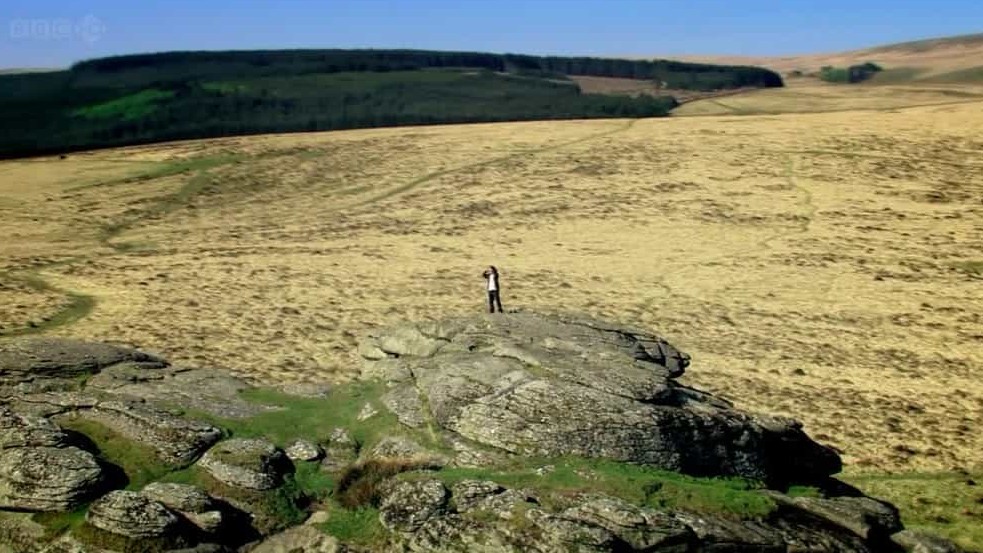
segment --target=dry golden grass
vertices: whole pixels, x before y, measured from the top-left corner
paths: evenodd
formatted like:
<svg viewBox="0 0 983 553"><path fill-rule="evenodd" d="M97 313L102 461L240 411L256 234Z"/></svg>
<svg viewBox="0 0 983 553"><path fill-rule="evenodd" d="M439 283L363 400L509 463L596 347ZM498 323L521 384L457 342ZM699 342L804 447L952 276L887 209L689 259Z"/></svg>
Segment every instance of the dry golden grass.
<svg viewBox="0 0 983 553"><path fill-rule="evenodd" d="M914 106L948 105L969 102L978 106L983 97L983 85L962 84L958 85L935 85L919 84L897 85L852 85L824 83L815 79L789 79L785 88L760 89L739 94L700 99L686 103L672 112L677 116L706 115L766 115L790 113L811 113L839 111L899 109Z"/></svg>
<svg viewBox="0 0 983 553"><path fill-rule="evenodd" d="M742 117L724 116L627 121L582 121L448 126L217 139L0 163L0 271L0 322L7 330L51 318L64 303L57 294L23 284L33 274L61 291L90 295L98 301L91 315L49 333L131 343L183 362L227 368L261 382L346 379L358 370L352 351L357 334L390 322L481 311L484 300L480 272L490 262L502 268L505 308L581 310L651 328L695 356L687 380L733 399L742 407L800 418L811 434L841 449L849 465L874 469L948 469L979 464L983 435L983 296L977 266L983 255L983 135L983 102L871 111Z"/></svg>
<svg viewBox="0 0 983 553"><path fill-rule="evenodd" d="M912 80L926 80L945 79L945 75L969 69L983 67L983 34L976 34L894 44L845 52L812 54L796 56L685 56L678 58L688 61L729 64L764 66L784 74L796 70L808 73L814 72L827 65L842 67L869 62L874 62L888 69L904 68L912 71Z"/></svg>

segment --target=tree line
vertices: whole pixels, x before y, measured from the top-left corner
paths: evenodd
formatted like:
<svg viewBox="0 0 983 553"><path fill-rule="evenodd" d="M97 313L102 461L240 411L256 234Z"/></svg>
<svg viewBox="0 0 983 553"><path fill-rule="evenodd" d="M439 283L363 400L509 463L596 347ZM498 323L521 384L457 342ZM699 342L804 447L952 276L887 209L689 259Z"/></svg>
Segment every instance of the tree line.
<svg viewBox="0 0 983 553"><path fill-rule="evenodd" d="M403 125L577 118L665 116L677 104L672 97L635 97L584 93L565 76L583 74L659 80L672 88L729 88L743 86L781 86L776 74L762 69L664 62L401 50L290 50L245 52L179 52L112 57L81 62L64 71L0 76L0 158L171 140L275 132L308 131Z"/></svg>

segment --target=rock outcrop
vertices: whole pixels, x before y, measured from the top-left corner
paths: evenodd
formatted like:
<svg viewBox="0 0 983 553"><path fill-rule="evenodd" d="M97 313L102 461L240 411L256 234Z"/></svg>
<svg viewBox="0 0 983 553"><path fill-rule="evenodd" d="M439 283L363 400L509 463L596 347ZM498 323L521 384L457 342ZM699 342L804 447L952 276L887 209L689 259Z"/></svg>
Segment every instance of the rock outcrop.
<svg viewBox="0 0 983 553"><path fill-rule="evenodd" d="M278 487L281 483L287 460L282 450L266 440L258 439L231 439L219 443L205 454L197 464L207 470L212 477L226 485L251 490L263 491Z"/></svg>
<svg viewBox="0 0 983 553"><path fill-rule="evenodd" d="M382 490L382 499L380 503L380 520L387 529L408 532L418 530L423 523L446 511L450 495L445 485L436 480L424 480L415 482L392 482Z"/></svg>
<svg viewBox="0 0 983 553"><path fill-rule="evenodd" d="M798 501L788 497L768 516L752 520L740 520L730 516L678 511L664 511L638 506L618 498L597 493L563 497L557 500L570 506L546 508L523 492L517 493L493 482L464 481L448 489L434 478L391 484L382 490L380 517L384 525L399 536L397 542L410 551L480 551L497 552L539 551L647 551L692 552L713 551L878 553L896 550L888 536L899 528L898 520L874 508L879 513L863 528L849 522L867 518L872 505L851 501L838 502L835 516L813 514L813 504L807 508L796 507ZM914 539L905 534L897 538L914 543Z"/></svg>
<svg viewBox="0 0 983 553"><path fill-rule="evenodd" d="M250 553L334 553L340 550L338 540L308 525L292 528L268 538L251 550Z"/></svg>
<svg viewBox="0 0 983 553"><path fill-rule="evenodd" d="M98 401L90 408L80 410L76 412L77 416L95 421L115 432L129 439L152 447L163 461L170 464L183 466L192 462L222 437L222 431L214 426L187 419L139 401Z"/></svg>
<svg viewBox="0 0 983 553"><path fill-rule="evenodd" d="M513 313L507 316L460 319L382 329L363 341L359 349L366 361L363 375L385 379L391 386L383 401L407 427L419 427L429 420L441 429L510 454L555 456L566 455L606 458L703 476L739 476L779 485L788 482L821 480L841 469L837 453L809 439L796 421L740 412L724 401L677 383L690 359L654 334L582 318Z"/></svg>
<svg viewBox="0 0 983 553"><path fill-rule="evenodd" d="M56 537L27 516L0 514L0 552L8 542L19 553L110 553L134 551L181 553L325 553L337 551L484 552L648 551L657 552L947 553L960 551L945 539L903 529L897 510L829 478L841 468L837 454L810 439L793 420L741 412L727 402L679 383L690 357L646 331L579 317L515 313L403 325L376 332L359 343L365 378L382 380L345 387L302 386L304 424L284 443L233 437L221 428L185 417L184 411L206 411L219 420L283 413L285 428L296 424L292 408L265 406L242 398L247 383L218 371L175 367L158 357L122 347L57 339L0 342L0 511L68 511L92 500L83 527ZM695 502L672 507L657 496L662 477L648 467L703 476L736 476L768 484L771 490L749 481L745 497L759 508L734 513ZM152 447L157 470L184 468L203 487L153 481L138 492L106 489L126 484L108 449L128 441ZM339 505L378 507L378 523L358 518L374 511L350 511L320 501L332 479ZM372 531L368 542L354 543L324 533L342 521L353 521L347 532ZM788 483L812 483L815 497L791 497L782 492ZM321 429L308 414L318 400L333 410ZM481 479L460 479L460 467L485 466ZM619 462L631 463L644 477L622 476ZM621 498L611 494L628 486L645 486ZM323 509L302 526L306 510ZM58 425L90 432L91 439Z"/></svg>
<svg viewBox="0 0 983 553"><path fill-rule="evenodd" d="M139 363L147 363L156 366L165 366L166 362L152 355L135 350L101 343L86 342L61 338L30 338L17 341L0 341L0 384L30 383L51 379L76 378L97 372L102 368L126 362Z"/></svg>
<svg viewBox="0 0 983 553"><path fill-rule="evenodd" d="M295 440L293 443L286 447L285 452L287 456L291 461L300 462L310 462L319 460L324 455L324 451L319 445L307 440Z"/></svg>
<svg viewBox="0 0 983 553"><path fill-rule="evenodd" d="M44 418L17 414L0 405L0 509L9 509L39 511L62 511L69 510L88 500L101 489L104 477L103 469L91 453L70 445L67 435L54 423Z"/></svg>
<svg viewBox="0 0 983 553"><path fill-rule="evenodd" d="M105 368L87 381L86 390L107 396L123 399L138 399L150 403L158 403L206 413L223 418L243 418L253 416L272 408L244 400L239 393L252 387L248 383L225 372L211 369L194 369L170 366L161 367L144 363L122 363Z"/></svg>
<svg viewBox="0 0 983 553"><path fill-rule="evenodd" d="M356 442L345 428L335 428L332 431L327 445L324 450L324 454L321 464L322 469L328 472L336 472L341 470L355 461L358 456L358 448Z"/></svg>
<svg viewBox="0 0 983 553"><path fill-rule="evenodd" d="M131 539L139 539L164 537L176 529L179 523L179 518L162 504L136 492L126 491L113 491L93 503L89 508L86 519L89 524L104 531Z"/></svg>
<svg viewBox="0 0 983 553"><path fill-rule="evenodd" d="M144 487L140 494L156 502L181 515L201 530L208 533L217 533L221 528L225 517L218 503L204 491L194 486L185 484L153 482Z"/></svg>

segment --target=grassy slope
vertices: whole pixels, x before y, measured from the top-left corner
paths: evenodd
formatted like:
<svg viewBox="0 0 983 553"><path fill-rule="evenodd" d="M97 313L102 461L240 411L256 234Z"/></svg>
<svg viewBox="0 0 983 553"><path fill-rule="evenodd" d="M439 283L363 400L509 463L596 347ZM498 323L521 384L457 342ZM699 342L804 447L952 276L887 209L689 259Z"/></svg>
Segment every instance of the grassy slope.
<svg viewBox="0 0 983 553"><path fill-rule="evenodd" d="M826 65L846 67L850 65L872 61L885 67L887 73L873 82L950 82L973 83L980 82L980 72L983 65L983 33L913 41L844 52L788 56L763 57L719 56L691 56L684 59L712 63L739 63L767 67L783 74L796 70L811 74Z"/></svg>
<svg viewBox="0 0 983 553"><path fill-rule="evenodd" d="M933 473L868 474L850 475L844 479L872 496L892 502L901 510L906 527L935 533L950 538L969 551L983 552L983 472L968 473L947 472Z"/></svg>

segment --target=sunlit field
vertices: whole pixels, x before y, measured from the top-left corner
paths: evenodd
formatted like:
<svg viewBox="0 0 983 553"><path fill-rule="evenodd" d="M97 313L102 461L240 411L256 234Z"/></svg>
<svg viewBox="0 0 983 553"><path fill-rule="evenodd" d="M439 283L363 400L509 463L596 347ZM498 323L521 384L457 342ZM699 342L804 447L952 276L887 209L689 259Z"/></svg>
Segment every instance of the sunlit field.
<svg viewBox="0 0 983 553"><path fill-rule="evenodd" d="M983 448L983 146L983 103L960 95L961 103L826 113L468 125L232 138L119 149L0 163L0 333L11 336L37 332L133 344L186 364L227 368L260 383L345 380L358 374L354 346L360 333L398 320L442 317L483 310L482 269L490 263L501 268L505 308L583 311L655 330L695 357L687 382L728 397L744 408L795 417L817 438L840 449L851 471L941 471L977 468ZM845 108L865 105L866 88L859 91ZM719 100L737 105L769 91Z"/></svg>

